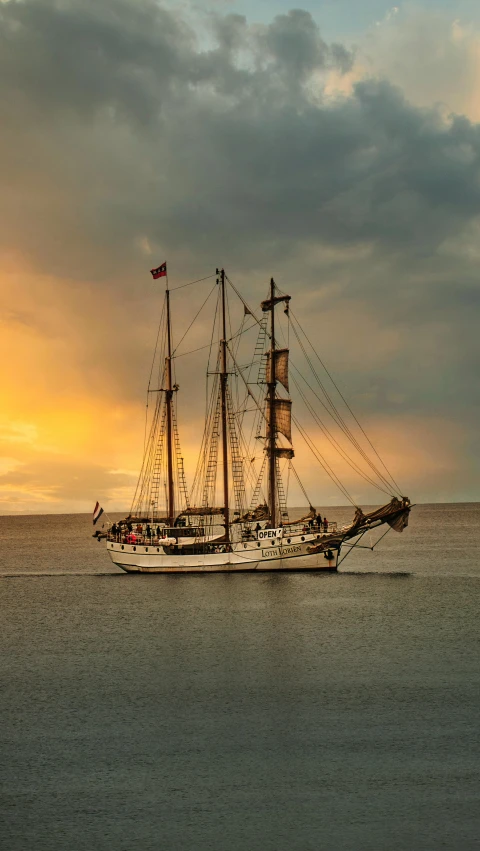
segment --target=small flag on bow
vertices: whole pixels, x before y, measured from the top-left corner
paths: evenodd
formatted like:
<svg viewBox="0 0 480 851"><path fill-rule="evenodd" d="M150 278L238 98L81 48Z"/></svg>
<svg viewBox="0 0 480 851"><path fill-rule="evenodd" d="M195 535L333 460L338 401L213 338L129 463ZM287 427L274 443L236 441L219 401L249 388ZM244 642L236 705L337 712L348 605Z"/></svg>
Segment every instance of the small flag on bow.
<svg viewBox="0 0 480 851"><path fill-rule="evenodd" d="M158 267L150 270L153 278L156 279L167 275L167 263L165 262Z"/></svg>
<svg viewBox="0 0 480 851"><path fill-rule="evenodd" d="M103 509L100 505L98 501L97 500L93 513L93 525L95 525L100 518L103 513Z"/></svg>

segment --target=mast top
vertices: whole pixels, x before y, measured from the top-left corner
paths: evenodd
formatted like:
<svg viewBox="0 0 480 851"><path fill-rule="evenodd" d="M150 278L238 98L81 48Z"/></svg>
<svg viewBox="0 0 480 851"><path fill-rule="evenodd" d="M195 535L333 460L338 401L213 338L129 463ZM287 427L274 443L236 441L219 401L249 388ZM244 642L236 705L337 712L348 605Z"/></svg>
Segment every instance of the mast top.
<svg viewBox="0 0 480 851"><path fill-rule="evenodd" d="M278 304L282 302L286 303L287 310L289 306L289 301L291 300L291 296L287 295L283 295L281 296L274 296L261 302L261 308L263 312L267 312L271 310ZM271 284L273 284L272 290L274 291L275 284L272 278Z"/></svg>

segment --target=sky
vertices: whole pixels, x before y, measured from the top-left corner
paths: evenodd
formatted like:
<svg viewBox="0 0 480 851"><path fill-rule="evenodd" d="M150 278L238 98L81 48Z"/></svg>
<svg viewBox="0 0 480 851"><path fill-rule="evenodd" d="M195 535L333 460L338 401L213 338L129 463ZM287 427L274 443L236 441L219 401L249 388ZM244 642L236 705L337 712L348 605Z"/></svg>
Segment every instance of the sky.
<svg viewBox="0 0 480 851"><path fill-rule="evenodd" d="M290 295L296 313L404 492L416 502L474 501L480 498L479 380L480 138L480 7L466 0L387 4L376 0L310 0L295 8L285 0L186 2L135 0L0 0L0 177L1 394L0 417L0 513L89 512L98 498L110 512L129 508L143 451L146 388L163 293L148 270L167 259L171 287L211 274L220 264L253 305L263 300L270 276ZM194 464L204 421L196 371L179 367L181 436L188 471ZM310 498L319 506L345 502L309 461L306 474ZM206 293L184 289L175 299L177 340ZM359 503L380 501L367 487L347 481Z"/></svg>

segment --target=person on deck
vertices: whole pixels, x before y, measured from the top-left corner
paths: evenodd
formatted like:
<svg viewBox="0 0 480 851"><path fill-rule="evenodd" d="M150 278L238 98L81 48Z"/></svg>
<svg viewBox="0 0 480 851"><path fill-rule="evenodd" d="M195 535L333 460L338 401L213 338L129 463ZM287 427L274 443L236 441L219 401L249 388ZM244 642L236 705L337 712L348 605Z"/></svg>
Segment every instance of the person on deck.
<svg viewBox="0 0 480 851"><path fill-rule="evenodd" d="M326 517L324 517L323 524L323 528L325 533L328 532L328 521Z"/></svg>

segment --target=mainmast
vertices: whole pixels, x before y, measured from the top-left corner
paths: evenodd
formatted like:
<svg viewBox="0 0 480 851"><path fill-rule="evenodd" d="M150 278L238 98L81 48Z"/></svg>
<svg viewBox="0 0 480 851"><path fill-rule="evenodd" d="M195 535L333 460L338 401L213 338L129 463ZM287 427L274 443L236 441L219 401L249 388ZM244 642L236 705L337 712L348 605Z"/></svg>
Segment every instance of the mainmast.
<svg viewBox="0 0 480 851"><path fill-rule="evenodd" d="M173 526L175 518L173 467L173 396L172 373L172 351L171 330L170 307L170 295L168 287L168 279L167 277L166 300L167 328L167 356L165 360L166 368L166 430L167 452L167 477L168 481L167 490L167 516L169 525Z"/></svg>
<svg viewBox="0 0 480 851"><path fill-rule="evenodd" d="M276 386L275 351L275 312L274 308L275 286L274 278L271 278L270 285L271 319L270 371L268 377L268 403L269 411L267 440L268 438L268 463L269 477L268 499L270 514L270 520L272 528L276 528L276 446L276 425L275 408Z"/></svg>
<svg viewBox="0 0 480 851"><path fill-rule="evenodd" d="M222 305L222 338L220 343L221 351L220 377L221 387L221 407L223 474L224 510L225 540L229 542L230 538L229 495L228 446L227 423L227 382L228 378L227 367L227 346L226 323L225 282L225 273L223 268L219 271L217 268L217 275L220 274L221 295Z"/></svg>

